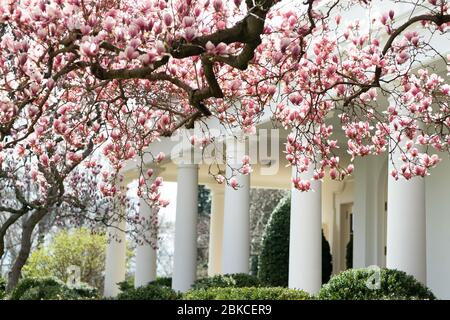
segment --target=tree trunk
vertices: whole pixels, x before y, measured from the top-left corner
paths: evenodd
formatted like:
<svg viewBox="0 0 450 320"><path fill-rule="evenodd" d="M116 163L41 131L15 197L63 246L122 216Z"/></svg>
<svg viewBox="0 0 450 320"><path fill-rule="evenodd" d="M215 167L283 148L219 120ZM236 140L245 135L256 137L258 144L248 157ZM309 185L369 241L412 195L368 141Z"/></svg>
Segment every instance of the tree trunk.
<svg viewBox="0 0 450 320"><path fill-rule="evenodd" d="M13 215L8 218L3 224L0 228L0 258L3 258L3 256L5 252L5 237L8 230L21 216L21 215L16 214L18 215Z"/></svg>
<svg viewBox="0 0 450 320"><path fill-rule="evenodd" d="M44 245L45 237L49 230L49 215L45 215L38 224L38 229L37 246L40 247Z"/></svg>
<svg viewBox="0 0 450 320"><path fill-rule="evenodd" d="M25 222L22 229L21 244L20 250L18 255L14 262L8 277L7 291L11 291L17 284L21 276L22 269L26 262L29 256L31 250L32 242L32 236L34 228L45 215L48 212L45 210L40 210L32 213L31 215Z"/></svg>

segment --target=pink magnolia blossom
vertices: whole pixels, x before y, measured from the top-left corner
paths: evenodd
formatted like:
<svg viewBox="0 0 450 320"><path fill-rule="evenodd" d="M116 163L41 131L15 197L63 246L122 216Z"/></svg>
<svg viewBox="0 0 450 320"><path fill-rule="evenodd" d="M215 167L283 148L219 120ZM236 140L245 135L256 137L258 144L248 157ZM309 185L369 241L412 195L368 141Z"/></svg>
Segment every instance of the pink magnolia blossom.
<svg viewBox="0 0 450 320"><path fill-rule="evenodd" d="M236 190L236 188L237 190L239 185L237 179L233 177L234 178L231 178L229 183L232 188Z"/></svg>
<svg viewBox="0 0 450 320"><path fill-rule="evenodd" d="M391 10L370 22L368 28L358 21L344 21L346 8L325 3L321 6L279 6L267 0L268 9L248 11L247 4L240 0L229 3L222 0L177 1L121 1L113 5L104 1L17 1L1 8L0 18L10 31L0 41L0 71L2 75L0 103L1 147L2 166L11 161L24 161L28 156L41 165L37 179L45 200L45 189L52 186L52 181L46 181L49 168L59 166L58 170L68 170L98 148L112 169L99 186L103 195L119 195L121 191L115 184L127 162L145 154L158 141L188 127L195 128L210 120L217 121L221 125L246 132L254 132L264 112L271 109L274 119L289 132L284 149L286 160L297 169L298 178L293 179L294 186L303 192L311 189L311 181L302 176L314 166L312 180L322 180L327 173L332 179L340 179L354 172L353 162L358 157L389 153L390 161L396 164L395 178L425 177L440 162L436 154L449 151L449 84L443 74L425 66L415 69L422 62L419 57L437 56L450 74L449 56L438 56L433 47L436 40L448 33L449 24L436 25L434 18L403 28L399 12ZM144 183L138 193L156 207L162 204L158 183ZM430 5L423 7L425 16L448 16L449 9L446 1L429 1ZM229 33L236 24L251 21L261 21L254 36L248 28L244 38ZM203 148L214 141L207 130L190 141L197 148ZM243 160L240 175L252 172L249 160ZM236 179L215 175L217 182L237 183ZM416 17L415 6L411 4L404 20ZM155 165L166 159L163 153L154 156ZM341 160L336 154L349 154L349 160ZM143 174L144 180L154 179L148 174ZM350 8L359 1L348 3Z"/></svg>
<svg viewBox="0 0 450 320"><path fill-rule="evenodd" d="M219 12L223 10L223 4L222 0L213 0L213 6L215 10L215 11Z"/></svg>
<svg viewBox="0 0 450 320"><path fill-rule="evenodd" d="M98 46L94 43L87 41L81 45L81 53L88 57L93 57L97 54L98 50Z"/></svg>
<svg viewBox="0 0 450 320"><path fill-rule="evenodd" d="M156 162L160 162L164 160L165 158L165 154L163 152L159 152L161 153L158 153L155 159Z"/></svg>
<svg viewBox="0 0 450 320"><path fill-rule="evenodd" d="M222 175L218 175L215 177L216 181L220 184L223 184L225 181L225 177Z"/></svg>

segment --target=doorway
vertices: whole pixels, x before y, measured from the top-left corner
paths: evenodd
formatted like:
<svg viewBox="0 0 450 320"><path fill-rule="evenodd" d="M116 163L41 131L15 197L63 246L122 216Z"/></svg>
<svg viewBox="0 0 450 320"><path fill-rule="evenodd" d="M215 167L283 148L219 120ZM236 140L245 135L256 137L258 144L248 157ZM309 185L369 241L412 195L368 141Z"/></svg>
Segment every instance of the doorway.
<svg viewBox="0 0 450 320"><path fill-rule="evenodd" d="M341 211L340 222L341 229L340 232L340 250L341 256L339 260L340 263L339 268L340 270L344 270L348 269L347 264L348 259L352 261L353 252L352 244L348 245L351 239L353 234L353 203L348 203L344 204L341 204L340 213ZM346 252L348 248L349 252ZM350 267L352 265L350 261Z"/></svg>

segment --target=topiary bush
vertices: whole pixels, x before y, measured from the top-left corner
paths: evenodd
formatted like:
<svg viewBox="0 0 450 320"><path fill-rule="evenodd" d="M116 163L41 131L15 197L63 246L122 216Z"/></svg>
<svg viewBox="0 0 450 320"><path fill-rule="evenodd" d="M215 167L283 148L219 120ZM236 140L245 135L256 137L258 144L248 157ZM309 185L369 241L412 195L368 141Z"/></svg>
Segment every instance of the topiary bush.
<svg viewBox="0 0 450 320"><path fill-rule="evenodd" d="M321 288L318 295L318 299L335 300L394 300L417 299L428 299L433 300L436 298L431 291L411 276L402 271L384 268L380 269L380 285L379 289L371 288L367 285L372 279L375 271L372 269L364 268L362 269L350 269L343 272L336 276L332 277L330 281Z"/></svg>
<svg viewBox="0 0 450 320"><path fill-rule="evenodd" d="M289 289L280 287L243 287L241 288L226 287L222 288L213 288L192 290L185 293L182 298L186 300L307 300L311 298L308 293L300 290Z"/></svg>
<svg viewBox="0 0 450 320"><path fill-rule="evenodd" d="M257 287L261 285L260 280L255 276L250 275L242 273L232 274L218 275L210 277L199 279L192 284L192 289L205 289L215 287L215 288L234 287Z"/></svg>
<svg viewBox="0 0 450 320"><path fill-rule="evenodd" d="M290 219L290 198L288 197L282 199L272 213L267 224L262 240L261 253L259 257L258 276L263 283L272 286L278 286L287 287L288 283L289 251Z"/></svg>
<svg viewBox="0 0 450 320"><path fill-rule="evenodd" d="M180 298L180 295L169 287L166 286L149 284L149 285L136 288L132 288L120 293L117 297L118 300L176 300Z"/></svg>
<svg viewBox="0 0 450 320"><path fill-rule="evenodd" d="M272 213L265 231L262 242L262 249L259 258L258 277L264 285L288 287L289 261L289 248L290 226L290 197L283 198ZM326 283L330 278L332 270L332 258L329 244L322 231L322 283Z"/></svg>
<svg viewBox="0 0 450 320"><path fill-rule="evenodd" d="M70 287L58 279L53 277L45 277L41 278L25 278L21 280L11 294L11 300L69 300L90 299L98 298L98 293L96 289L86 284L82 283Z"/></svg>
<svg viewBox="0 0 450 320"><path fill-rule="evenodd" d="M258 264L259 256L257 255L252 255L250 258L250 275L255 276L259 275L258 274Z"/></svg>

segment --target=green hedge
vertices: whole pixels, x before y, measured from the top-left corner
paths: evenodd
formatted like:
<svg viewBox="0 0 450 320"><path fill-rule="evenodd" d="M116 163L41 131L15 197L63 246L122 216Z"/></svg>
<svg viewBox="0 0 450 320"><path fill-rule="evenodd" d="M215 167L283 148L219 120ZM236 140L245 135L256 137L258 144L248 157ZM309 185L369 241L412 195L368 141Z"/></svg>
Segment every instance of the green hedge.
<svg viewBox="0 0 450 320"><path fill-rule="evenodd" d="M335 300L386 300L425 299L435 300L435 297L432 292L413 277L401 271L384 268L380 269L379 285L379 289L371 288L366 284L375 278L373 270L365 268L363 269L350 269L343 272L336 276L332 277L330 281L321 288L318 295L318 299Z"/></svg>
<svg viewBox="0 0 450 320"><path fill-rule="evenodd" d="M134 277L128 277L126 280L121 282L117 283L121 292L123 292L134 289ZM158 277L153 281L147 284L152 285L165 286L170 288L172 284L172 278L170 277Z"/></svg>
<svg viewBox="0 0 450 320"><path fill-rule="evenodd" d="M215 288L192 290L185 293L182 298L186 300L306 300L310 299L310 295L303 291L290 289L279 287L246 287L240 288L227 287L223 288Z"/></svg>
<svg viewBox="0 0 450 320"><path fill-rule="evenodd" d="M163 286L170 287L172 286L172 278L170 277L158 277L157 279L151 282L150 283L150 284Z"/></svg>
<svg viewBox="0 0 450 320"><path fill-rule="evenodd" d="M127 277L124 281L120 282L117 283L118 286L121 292L123 292L134 289L134 277Z"/></svg>
<svg viewBox="0 0 450 320"><path fill-rule="evenodd" d="M122 292L117 296L117 300L176 300L180 298L180 295L173 290L169 287L160 285L150 284L149 285L136 288L132 288Z"/></svg>
<svg viewBox="0 0 450 320"><path fill-rule="evenodd" d="M99 297L99 293L97 288L92 286L87 283L83 282L80 282L75 285L70 285L68 288L69 291L77 297L82 298L94 298Z"/></svg>
<svg viewBox="0 0 450 320"><path fill-rule="evenodd" d="M199 279L192 284L192 289L205 289L210 288L239 287L257 287L261 285L260 280L255 276L250 275L241 273L233 274L218 275L210 277Z"/></svg>
<svg viewBox="0 0 450 320"><path fill-rule="evenodd" d="M262 242L262 250L259 259L258 276L265 285L286 287L288 286L289 262L289 249L290 227L290 197L283 198L272 213L265 231ZM328 282L332 271L332 259L329 244L322 232L322 283Z"/></svg>
<svg viewBox="0 0 450 320"><path fill-rule="evenodd" d="M41 278L26 278L21 280L11 294L10 300L69 300L90 299L98 298L98 293L96 289L84 283L81 283L75 286L68 286L63 282L56 278L52 277L45 277Z"/></svg>

